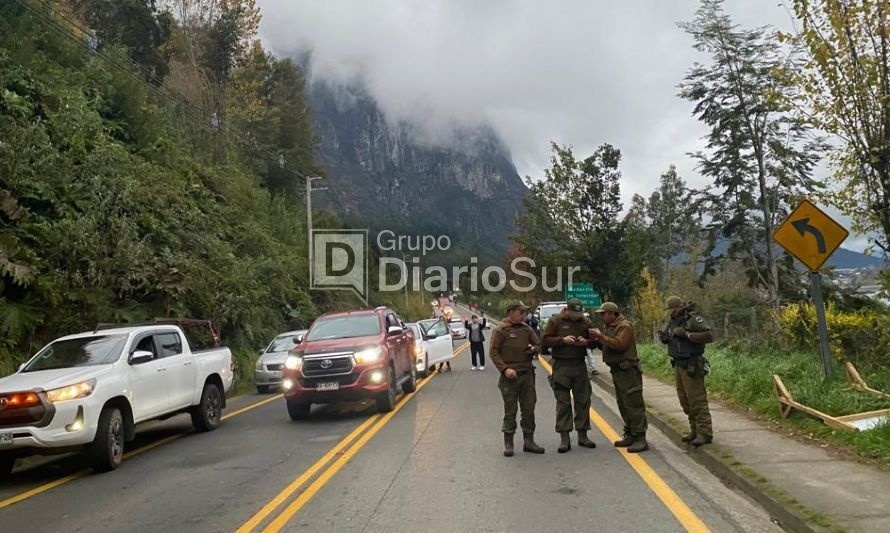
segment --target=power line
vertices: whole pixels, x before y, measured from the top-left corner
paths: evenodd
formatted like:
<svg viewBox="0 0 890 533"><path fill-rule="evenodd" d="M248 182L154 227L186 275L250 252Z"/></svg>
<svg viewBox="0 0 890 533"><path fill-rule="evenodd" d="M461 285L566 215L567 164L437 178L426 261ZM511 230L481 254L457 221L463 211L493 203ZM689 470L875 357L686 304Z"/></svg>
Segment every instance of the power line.
<svg viewBox="0 0 890 533"><path fill-rule="evenodd" d="M156 97L167 101L193 121L203 128L211 127L222 132L228 141L235 139L237 144L261 156L269 162L295 178L305 178L313 174L310 170L293 167L289 167L282 151L254 139L248 132L220 121L215 111L209 115L186 99L163 86L163 81L154 73L128 56L118 51L113 55L105 48L97 46L95 42L89 42L76 34L74 30L80 31L82 35L94 35L91 31L81 26L44 0L35 0L43 9L52 13L56 18L39 9L27 0L14 0L19 5L35 15L53 29L86 50L90 55L98 56L115 69L125 74L144 87L148 92ZM149 83L145 80L150 80L157 83ZM67 24L62 23L58 19L64 20ZM134 74L134 70L142 75Z"/></svg>

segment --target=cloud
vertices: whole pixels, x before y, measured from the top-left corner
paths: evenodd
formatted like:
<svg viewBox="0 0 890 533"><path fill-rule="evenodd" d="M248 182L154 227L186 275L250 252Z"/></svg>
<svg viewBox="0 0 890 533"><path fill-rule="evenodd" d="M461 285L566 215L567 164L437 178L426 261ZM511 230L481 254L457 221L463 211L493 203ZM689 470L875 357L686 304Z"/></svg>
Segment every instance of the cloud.
<svg viewBox="0 0 890 533"><path fill-rule="evenodd" d="M692 19L699 3L693 0L618 2L579 0L506 0L496 1L450 0L361 2L350 0L259 0L264 14L260 36L276 54L312 53L312 75L337 84L361 80L391 121L407 121L422 130L427 138L447 142L453 132L484 124L491 126L509 148L520 175L540 177L549 163L550 141L573 145L578 156L585 156L607 141L623 151L623 194L626 205L634 192L648 196L671 163L692 186L704 185L687 153L702 149L706 129L691 116L692 104L677 97L677 85L696 60L707 60L692 48L692 41L675 23ZM772 0L729 2L725 7L736 23L749 27L771 24L788 30L792 21L786 8Z"/></svg>

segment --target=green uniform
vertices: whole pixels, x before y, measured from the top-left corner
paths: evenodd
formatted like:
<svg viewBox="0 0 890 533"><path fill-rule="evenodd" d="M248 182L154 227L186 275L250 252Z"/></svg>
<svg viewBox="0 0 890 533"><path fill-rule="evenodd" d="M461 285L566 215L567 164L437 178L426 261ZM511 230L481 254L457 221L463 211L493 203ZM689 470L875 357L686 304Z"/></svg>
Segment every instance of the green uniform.
<svg viewBox="0 0 890 533"><path fill-rule="evenodd" d="M605 364L610 368L618 406L624 425L624 437L644 437L648 427L643 396L643 383L636 346L634 330L631 322L622 315L618 315L617 319L611 324L604 326L600 343Z"/></svg>
<svg viewBox="0 0 890 533"><path fill-rule="evenodd" d="M534 411L536 403L535 376L532 361L533 352L528 345L537 346L539 341L533 330L525 323L515 324L505 321L493 333L490 346L490 358L501 373L498 384L504 403L504 415L502 431L507 434L514 434L516 430L517 403L521 413L520 425L524 434L531 435L535 430L535 418ZM508 369L513 369L518 374L514 380L507 379L503 374Z"/></svg>
<svg viewBox="0 0 890 533"><path fill-rule="evenodd" d="M586 431L590 429L591 387L585 359L588 347L595 346L590 337L588 329L593 327L592 322L581 314L564 311L549 320L542 334L544 347L550 347L553 366L551 382L556 401L556 421L555 430L559 433L572 431L574 422L574 429L578 431ZM567 345L562 338L567 336L581 337L586 340L586 345Z"/></svg>
<svg viewBox="0 0 890 533"><path fill-rule="evenodd" d="M713 438L712 424L705 385L706 366L707 360L703 357L705 344L713 341L713 334L710 327L697 311L694 304L688 304L679 316L670 318L665 331L661 335L661 341L667 345L675 375L676 388L679 400L684 412L688 418L692 434L708 438Z"/></svg>

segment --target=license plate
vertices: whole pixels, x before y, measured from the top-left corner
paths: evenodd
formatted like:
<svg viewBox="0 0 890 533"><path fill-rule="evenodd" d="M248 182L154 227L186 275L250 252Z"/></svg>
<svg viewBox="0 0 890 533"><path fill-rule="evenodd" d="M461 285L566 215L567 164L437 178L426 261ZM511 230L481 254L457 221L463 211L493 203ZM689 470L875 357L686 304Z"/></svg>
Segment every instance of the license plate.
<svg viewBox="0 0 890 533"><path fill-rule="evenodd" d="M0 433L0 446L9 446L13 444L13 434L11 433Z"/></svg>
<svg viewBox="0 0 890 533"><path fill-rule="evenodd" d="M339 382L323 382L317 384L317 391L330 391L339 389Z"/></svg>

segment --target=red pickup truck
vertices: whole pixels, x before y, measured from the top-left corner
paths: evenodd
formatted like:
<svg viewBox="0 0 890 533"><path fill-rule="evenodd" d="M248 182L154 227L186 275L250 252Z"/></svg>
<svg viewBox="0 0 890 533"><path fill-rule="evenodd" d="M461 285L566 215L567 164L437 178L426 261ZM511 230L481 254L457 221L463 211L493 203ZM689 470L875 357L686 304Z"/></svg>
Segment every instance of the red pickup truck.
<svg viewBox="0 0 890 533"><path fill-rule="evenodd" d="M414 343L413 334L393 310L382 306L375 309L328 313L315 320L300 344L293 349L286 360L282 384L289 416L294 420L307 419L312 404L374 399L378 410L386 412L393 410L399 387L407 394L416 390L416 367L412 350Z"/></svg>

